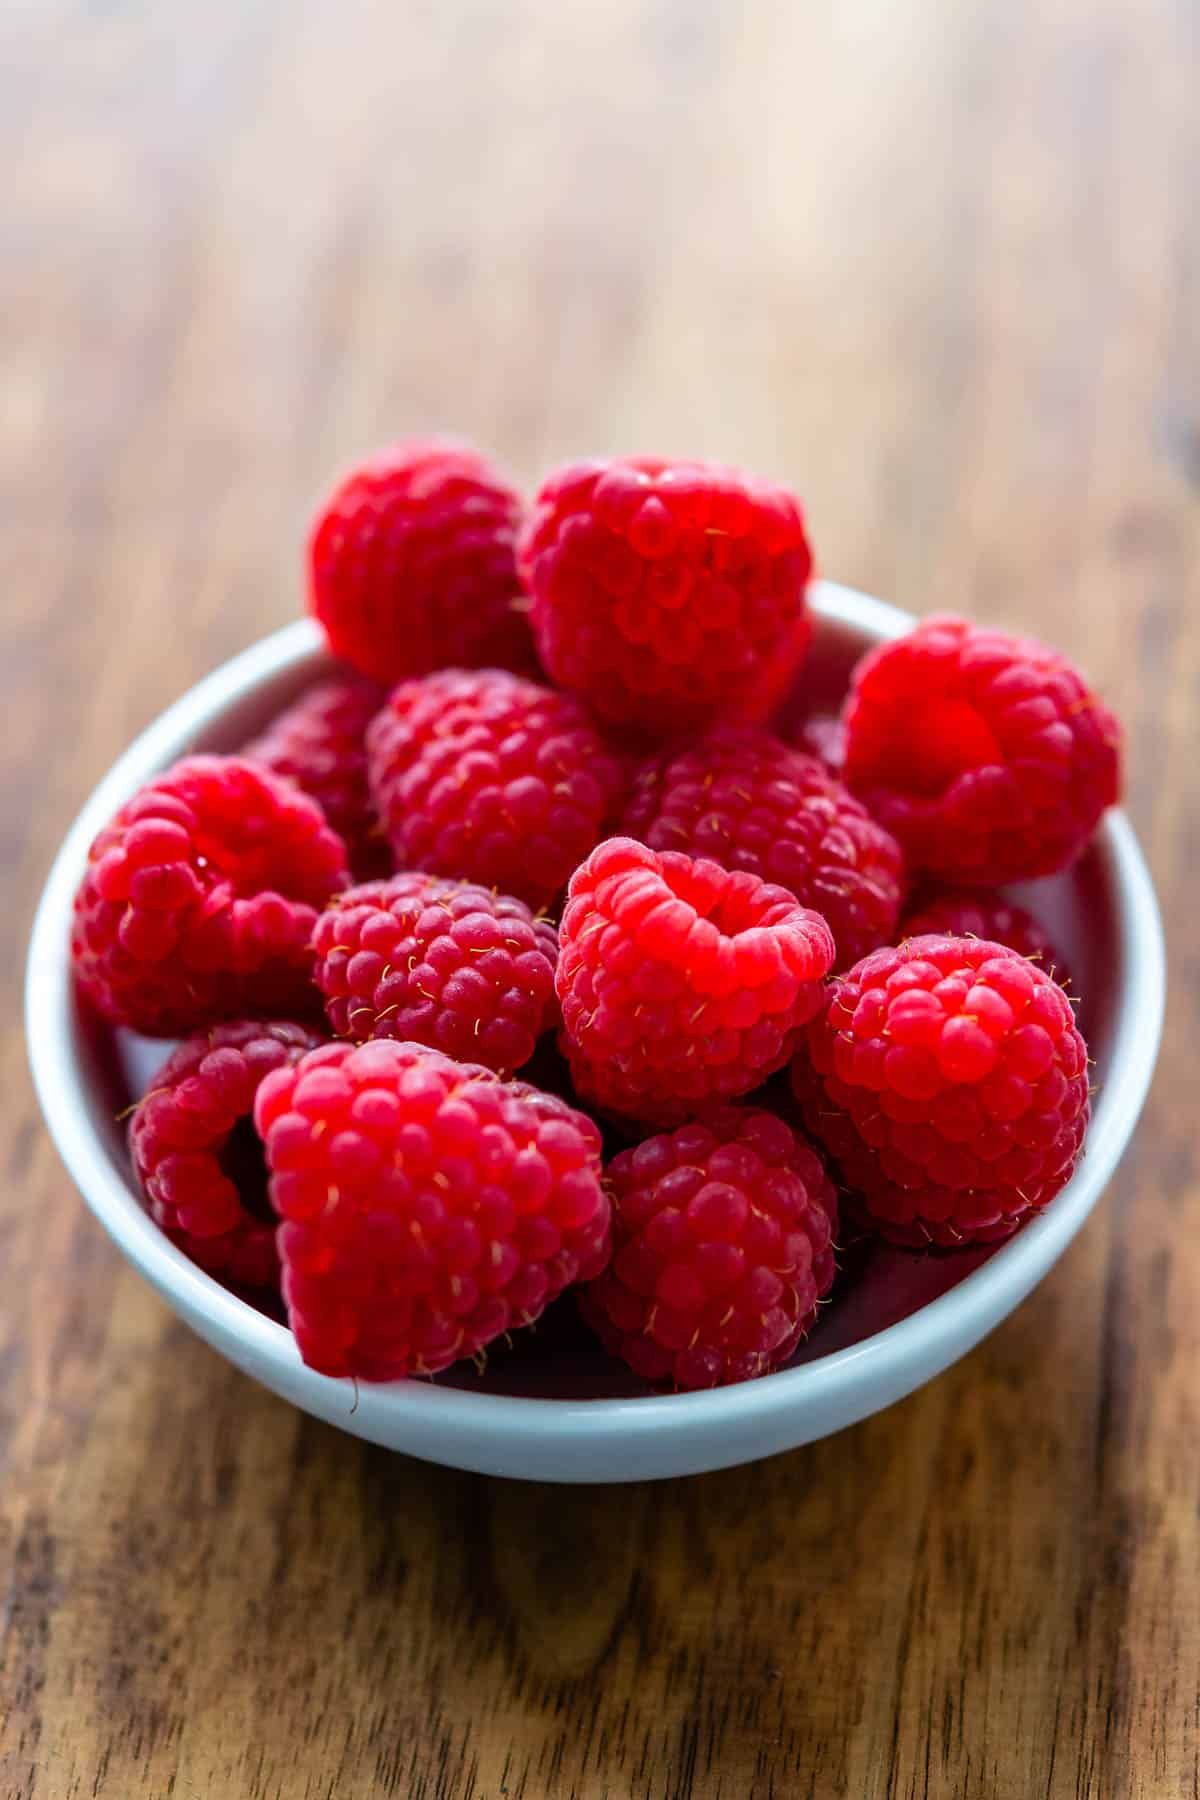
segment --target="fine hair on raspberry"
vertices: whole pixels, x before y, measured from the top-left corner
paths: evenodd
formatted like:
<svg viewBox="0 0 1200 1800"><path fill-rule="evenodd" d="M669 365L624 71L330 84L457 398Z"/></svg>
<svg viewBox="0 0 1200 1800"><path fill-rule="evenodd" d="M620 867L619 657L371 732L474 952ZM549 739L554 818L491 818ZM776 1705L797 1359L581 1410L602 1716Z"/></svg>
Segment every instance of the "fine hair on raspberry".
<svg viewBox="0 0 1200 1800"><path fill-rule="evenodd" d="M723 717L763 719L782 697L807 648L811 631L804 598L813 561L798 502L790 491L739 471L696 461L633 457L568 466L549 477L539 492L523 541L522 566L532 597L532 624L541 662L553 680L583 696L597 717L656 740L677 736Z"/></svg>
<svg viewBox="0 0 1200 1800"><path fill-rule="evenodd" d="M367 776L365 735L368 724L383 703L387 692L377 683L353 674L336 676L316 684L271 721L261 735L245 746L240 754L294 783L319 803L330 826L344 839L354 872L360 880L382 877L390 872L390 855L370 797Z"/></svg>
<svg viewBox="0 0 1200 1800"><path fill-rule="evenodd" d="M519 1068L533 1055L538 1038L558 1020L554 983L558 933L550 921L534 915L523 901L468 883L416 872L355 888L335 897L314 931L315 975L335 1035L355 1040L384 1037L425 1043L451 1056L507 1073Z"/></svg>
<svg viewBox="0 0 1200 1800"><path fill-rule="evenodd" d="M129 1150L152 1218L184 1253L210 1273L250 1288L272 1287L279 1280L274 1218L266 1197L266 1172L252 1122L254 1099L265 1075L290 1066L324 1040L314 1031L288 1021L235 1021L215 1026L182 1042L166 1061L130 1117Z"/></svg>
<svg viewBox="0 0 1200 1800"><path fill-rule="evenodd" d="M893 936L903 893L903 858L898 844L821 764L757 727L720 726L687 745L646 760L635 778L622 820L622 831L656 849L707 857L732 870L744 870L791 891L802 904L822 913L832 930L837 948L837 967L846 967Z"/></svg>
<svg viewBox="0 0 1200 1800"><path fill-rule="evenodd" d="M345 846L315 802L291 783L242 758L198 754L180 761L137 793L95 839L75 902L71 955L79 988L106 1019L152 1036L174 1036L239 1015L308 1016L320 1002L312 981L311 935L319 908L349 881Z"/></svg>
<svg viewBox="0 0 1200 1800"><path fill-rule="evenodd" d="M610 1253L610 1205L601 1183L599 1131L592 1120L552 1096L416 1045L380 1039L363 1045L328 1044L262 1082L254 1115L266 1147L272 1201L282 1220L278 1238L290 1324L305 1362L324 1373L381 1381L435 1373L537 1317L569 1284L599 1275Z"/></svg>
<svg viewBox="0 0 1200 1800"><path fill-rule="evenodd" d="M556 981L562 1008L565 1045L579 1094L604 1110L653 1123L673 1123L706 1102L746 1093L789 1059L804 1025L821 1004L823 981L833 962L833 938L823 917L800 905L793 894L750 875L671 851L659 853L629 839L615 838L601 844L574 875L560 929L560 955Z"/></svg>
<svg viewBox="0 0 1200 1800"><path fill-rule="evenodd" d="M1088 1054L1065 993L1040 966L1001 944L967 938L928 936L876 951L834 982L793 1066L793 1084L809 1128L834 1157L864 1223L897 1244L954 1246L1000 1239L1045 1207L1070 1178L1079 1156L1089 1116Z"/></svg>
<svg viewBox="0 0 1200 1800"><path fill-rule="evenodd" d="M1104 811L1120 797L1120 733L1116 720L1065 658L1037 642L939 615L869 653L856 665L846 706L845 781L900 842L914 869L969 886L1001 884L1056 873L1083 851Z"/></svg>
<svg viewBox="0 0 1200 1800"><path fill-rule="evenodd" d="M398 685L367 733L371 787L399 867L469 880L519 897L535 908L546 907L559 897L571 874L603 834L622 801L625 768L575 698L499 670L449 670Z"/></svg>
<svg viewBox="0 0 1200 1800"><path fill-rule="evenodd" d="M536 666L524 596L516 564L516 538L523 512L518 493L484 457L467 445L446 439L405 441L364 460L338 484L312 523L308 546L309 604L335 653L367 675L388 685L450 665L531 670Z"/></svg>
<svg viewBox="0 0 1200 1800"><path fill-rule="evenodd" d="M608 1349L648 1382L684 1389L704 1388L761 1376L785 1363L815 1320L818 1303L833 1283L836 1193L816 1152L777 1115L750 1107L728 1106L617 1155L606 1170L613 1201L614 1255L608 1270L580 1293L580 1309Z"/></svg>

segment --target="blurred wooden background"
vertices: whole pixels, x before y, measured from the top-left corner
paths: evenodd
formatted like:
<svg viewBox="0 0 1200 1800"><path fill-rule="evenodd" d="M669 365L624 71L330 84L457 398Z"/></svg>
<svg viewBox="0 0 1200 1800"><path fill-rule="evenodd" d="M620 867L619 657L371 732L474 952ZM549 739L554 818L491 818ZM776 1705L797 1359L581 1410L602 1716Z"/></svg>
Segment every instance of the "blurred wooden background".
<svg viewBox="0 0 1200 1800"><path fill-rule="evenodd" d="M763 1800L932 1796L1160 1800L1197 1791L1200 1265L1196 1167L1200 626L1200 14L1195 0L848 0L829 7L762 0L204 0L15 0L0 11L0 811L4 985L0 1233L0 1790L7 1800L360 1800ZM947 604L1052 637L1084 660L1131 727L1130 804L1161 884L1174 965L1164 1064L1138 1141L1101 1209L1050 1280L986 1345L922 1394L834 1440L759 1467L655 1488L567 1493L489 1482L377 1453L289 1411L197 1343L120 1263L69 1187L36 1117L25 1070L16 992L30 909L57 839L95 778L134 731L208 667L296 611L301 527L331 473L375 441L426 427L451 427L494 449L526 481L568 454L658 447L724 456L793 480L806 497L824 570L919 610Z"/></svg>

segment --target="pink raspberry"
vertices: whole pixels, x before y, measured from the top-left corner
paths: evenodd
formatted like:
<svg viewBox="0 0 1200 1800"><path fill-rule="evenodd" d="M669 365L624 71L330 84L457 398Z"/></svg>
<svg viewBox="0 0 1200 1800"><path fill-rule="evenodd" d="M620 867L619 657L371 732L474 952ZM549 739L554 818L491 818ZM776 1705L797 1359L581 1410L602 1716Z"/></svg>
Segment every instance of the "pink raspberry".
<svg viewBox="0 0 1200 1800"><path fill-rule="evenodd" d="M622 823L623 832L657 849L705 857L790 890L802 904L821 912L831 927L837 948L837 967L846 967L894 934L902 896L903 864L898 844L820 764L758 728L724 726L679 750L664 752L644 765L634 784Z"/></svg>
<svg viewBox="0 0 1200 1800"><path fill-rule="evenodd" d="M216 1021L248 1014L307 1015L316 1007L310 940L318 909L348 881L345 847L313 800L279 777L242 758L200 755L179 762L136 794L94 842L75 903L71 954L80 989L107 1019L155 1037L181 1035Z"/></svg>
<svg viewBox="0 0 1200 1800"><path fill-rule="evenodd" d="M826 1005L809 1026L806 1048L793 1065L793 1084L810 1130L826 1145L875 1230L896 1243L954 1245L1001 1239L1048 1204L1070 1178L1080 1153L1089 1115L1087 1052L1064 992L1034 963L996 942L931 935L874 952L832 984Z"/></svg>
<svg viewBox="0 0 1200 1800"><path fill-rule="evenodd" d="M522 512L519 496L484 458L467 446L447 441L416 441L391 447L358 466L339 484L313 522L308 546L309 603L335 654L386 685L448 665L509 667L523 670L535 667L527 610L516 566L515 542Z"/></svg>
<svg viewBox="0 0 1200 1800"><path fill-rule="evenodd" d="M551 1096L409 1044L382 1039L361 1046L327 1045L262 1082L255 1120L266 1146L272 1201L284 1221L278 1233L285 1299L302 1358L322 1373L382 1381L434 1373L461 1358L479 1354L495 1337L533 1321L570 1283L599 1274L610 1250L610 1207L600 1181L600 1136L592 1121Z"/></svg>
<svg viewBox="0 0 1200 1800"><path fill-rule="evenodd" d="M802 658L811 632L804 601L812 560L797 500L786 490L733 470L698 462L629 458L566 467L544 482L521 547L522 566L533 597L532 624L542 664L557 683L580 694L600 718L659 739L694 730L720 717L763 718L778 701Z"/></svg>
<svg viewBox="0 0 1200 1800"><path fill-rule="evenodd" d="M133 1113L129 1130L130 1152L151 1216L184 1253L208 1272L251 1288L278 1284L274 1217L266 1199L266 1170L252 1120L254 1098L265 1075L291 1065L322 1041L314 1031L290 1022L243 1021L218 1025L183 1042L166 1061Z"/></svg>
<svg viewBox="0 0 1200 1800"><path fill-rule="evenodd" d="M703 859L652 850L629 839L615 838L600 845L573 877L560 931L560 955L556 983L562 1006L566 1049L579 1093L607 1111L653 1122L671 1123L695 1113L708 1101L747 1093L787 1060L821 1001L821 984L833 960L833 939L824 918L800 905L791 892Z"/></svg>
<svg viewBox="0 0 1200 1800"><path fill-rule="evenodd" d="M390 871L390 855L368 791L365 736L368 723L383 704L386 692L377 684L355 675L321 681L271 721L266 730L240 753L246 759L261 763L311 796L320 805L330 826L342 837L360 880L383 876Z"/></svg>
<svg viewBox="0 0 1200 1800"><path fill-rule="evenodd" d="M575 699L501 671L446 670L397 687L367 733L371 786L399 866L459 877L517 895L536 908L550 903L560 893L574 869L600 837L621 802L624 770Z"/></svg>
<svg viewBox="0 0 1200 1800"><path fill-rule="evenodd" d="M604 1274L580 1292L580 1309L608 1349L646 1380L683 1389L706 1388L761 1376L785 1363L815 1320L818 1304L833 1282L837 1197L818 1156L781 1118L763 1111L729 1105L669 1134L656 1135L617 1156L606 1171L613 1202L614 1259Z"/></svg>
<svg viewBox="0 0 1200 1800"><path fill-rule="evenodd" d="M971 937L999 943L1039 963L1064 989L1070 986L1066 966L1045 929L1029 911L997 893L981 893L965 890L932 888L919 895L901 923L897 934L900 939L929 935Z"/></svg>
<svg viewBox="0 0 1200 1800"><path fill-rule="evenodd" d="M534 917L524 902L471 884L414 872L339 894L318 920L314 936L317 983L325 997L327 1016L336 1036L353 1039L395 1038L429 1045L454 1058L506 1072L520 1067L531 1058L538 1038L556 1022L557 1008L554 984L558 932L550 922Z"/></svg>
<svg viewBox="0 0 1200 1800"><path fill-rule="evenodd" d="M1035 642L947 617L932 617L901 639L881 645L859 662L846 706L846 780L871 811L899 840L914 867L965 885L993 885L1055 873L1081 854L1105 809L1119 799L1120 731L1116 721L1065 658Z"/></svg>

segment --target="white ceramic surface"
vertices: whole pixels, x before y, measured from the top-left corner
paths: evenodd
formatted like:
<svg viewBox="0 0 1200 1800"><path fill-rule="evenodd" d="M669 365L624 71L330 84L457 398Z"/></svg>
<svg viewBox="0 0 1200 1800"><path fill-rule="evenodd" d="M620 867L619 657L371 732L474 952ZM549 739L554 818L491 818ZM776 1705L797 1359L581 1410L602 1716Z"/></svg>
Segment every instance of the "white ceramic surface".
<svg viewBox="0 0 1200 1800"><path fill-rule="evenodd" d="M1079 1230L1113 1172L1141 1111L1159 1045L1165 984L1164 950L1154 892L1134 834L1123 813L1110 813L1086 858L1071 875L1038 885L1037 909L1054 930L1088 1002L1082 1019L1098 1066L1099 1087L1084 1159L1074 1178L1042 1216L1006 1244L987 1251L925 1257L880 1249L847 1281L793 1366L756 1382L690 1395L649 1395L568 1334L560 1356L497 1362L481 1381L469 1370L436 1381L355 1387L304 1368L287 1330L201 1273L159 1233L136 1199L115 1114L161 1047L119 1043L76 1009L67 957L71 903L92 838L136 787L191 748L232 750L321 672L325 660L315 629L306 620L286 627L220 668L175 703L126 751L95 790L64 841L38 905L27 970L26 1017L31 1065L44 1114L63 1161L98 1219L127 1256L183 1319L232 1362L296 1405L361 1437L438 1463L500 1475L565 1482L601 1482L676 1476L739 1464L821 1438L898 1400L966 1353L1029 1293ZM849 665L865 644L902 633L914 622L898 609L823 582L813 593L818 645L802 689L804 705L835 703Z"/></svg>

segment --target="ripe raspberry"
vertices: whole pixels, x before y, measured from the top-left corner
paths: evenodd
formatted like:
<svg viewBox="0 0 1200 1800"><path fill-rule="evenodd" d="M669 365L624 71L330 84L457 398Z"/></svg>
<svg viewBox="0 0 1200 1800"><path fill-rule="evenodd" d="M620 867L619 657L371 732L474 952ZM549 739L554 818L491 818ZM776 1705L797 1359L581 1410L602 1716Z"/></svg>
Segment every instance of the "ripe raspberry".
<svg viewBox="0 0 1200 1800"><path fill-rule="evenodd" d="M809 1027L806 1050L793 1065L794 1088L810 1129L828 1148L851 1187L858 1190L867 1219L885 1238L904 1244L968 1244L1007 1237L1026 1218L1042 1210L1069 1179L1080 1153L1089 1114L1087 1053L1065 994L1037 965L997 943L931 935L874 952L832 985L827 1003Z"/></svg>
<svg viewBox="0 0 1200 1800"><path fill-rule="evenodd" d="M846 707L846 781L903 846L913 866L967 885L998 884L1057 872L1079 856L1104 810L1118 799L1120 733L1116 721L1065 658L1037 643L947 617L933 617L900 640L880 646L857 665Z"/></svg>
<svg viewBox="0 0 1200 1800"><path fill-rule="evenodd" d="M810 633L804 594L813 563L797 500L788 491L732 470L696 462L632 458L569 466L544 482L521 546L522 567L533 598L532 625L542 663L556 683L580 693L599 717L661 739L701 727L720 716L763 718L777 702L804 654Z"/></svg>
<svg viewBox="0 0 1200 1800"><path fill-rule="evenodd" d="M919 896L902 921L897 935L902 938L932 935L976 938L999 943L1038 963L1065 989L1069 984L1064 962L1045 929L1030 912L999 894L952 889L934 889Z"/></svg>
<svg viewBox="0 0 1200 1800"><path fill-rule="evenodd" d="M177 1246L206 1271L252 1288L277 1284L279 1268L275 1242L275 1219L267 1202L265 1166L252 1122L254 1099L262 1079L272 1071L291 1066L323 1040L315 1033L295 1023L245 1021L219 1025L184 1041L167 1060L132 1115L129 1133L131 1155L152 1217Z"/></svg>
<svg viewBox="0 0 1200 1800"><path fill-rule="evenodd" d="M536 908L549 903L562 891L572 871L595 844L620 803L625 772L574 699L501 671L446 670L397 687L367 733L371 788L400 867L461 877L517 895Z"/></svg>
<svg viewBox="0 0 1200 1800"><path fill-rule="evenodd" d="M763 1111L729 1105L669 1134L656 1135L616 1157L606 1171L613 1201L613 1263L579 1295L580 1309L608 1350L646 1380L685 1389L707 1388L761 1376L785 1363L815 1320L818 1302L833 1284L836 1195L818 1156L781 1118Z"/></svg>
<svg viewBox="0 0 1200 1800"><path fill-rule="evenodd" d="M362 1046L327 1045L263 1082L256 1105L256 1123L266 1145L273 1203L284 1221L279 1233L284 1295L303 1360L325 1373L381 1380L432 1373L479 1351L503 1332L530 1323L572 1282L599 1274L609 1255L610 1207L600 1181L599 1132L591 1120L550 1096L411 1044L379 1040Z"/></svg>
<svg viewBox="0 0 1200 1800"><path fill-rule="evenodd" d="M335 678L317 684L271 721L264 733L243 748L242 757L263 764L310 795L320 805L330 826L343 838L360 880L382 877L390 871L391 859L369 795L366 765L365 731L387 695L379 685L355 675Z"/></svg>
<svg viewBox="0 0 1200 1800"><path fill-rule="evenodd" d="M622 831L654 848L705 857L789 889L801 903L822 913L833 931L839 968L847 967L872 948L891 939L902 899L902 855L896 842L819 763L756 727L720 726L682 750L665 752L644 765L634 784L622 823Z"/></svg>
<svg viewBox="0 0 1200 1800"><path fill-rule="evenodd" d="M534 917L522 901L470 884L413 872L356 888L336 897L317 923L314 938L317 983L325 997L327 1015L335 1035L349 1039L393 1038L427 1044L452 1057L504 1072L519 1068L532 1056L538 1037L556 1022L554 979L558 935L552 923Z"/></svg>
<svg viewBox="0 0 1200 1800"><path fill-rule="evenodd" d="M793 894L744 872L731 872L710 861L654 851L625 837L602 843L573 877L560 931L560 955L556 983L562 1005L566 1049L579 1092L605 1110L654 1122L678 1122L714 1098L732 1098L755 1087L790 1057L805 1023L821 1005L821 983L833 960L833 939L823 918L799 905Z"/></svg>
<svg viewBox="0 0 1200 1800"><path fill-rule="evenodd" d="M518 495L483 457L465 445L437 440L403 443L371 457L342 480L312 523L308 547L310 608L322 625L333 651L367 675L388 684L447 665L535 668L527 611L516 567L515 542L523 509Z"/></svg>
<svg viewBox="0 0 1200 1800"><path fill-rule="evenodd" d="M174 1036L238 1014L310 1014L315 1006L310 938L317 911L347 880L345 847L312 799L270 772L237 757L201 755L183 759L132 797L95 841L75 903L72 955L79 987L107 1019L150 1035Z"/></svg>

